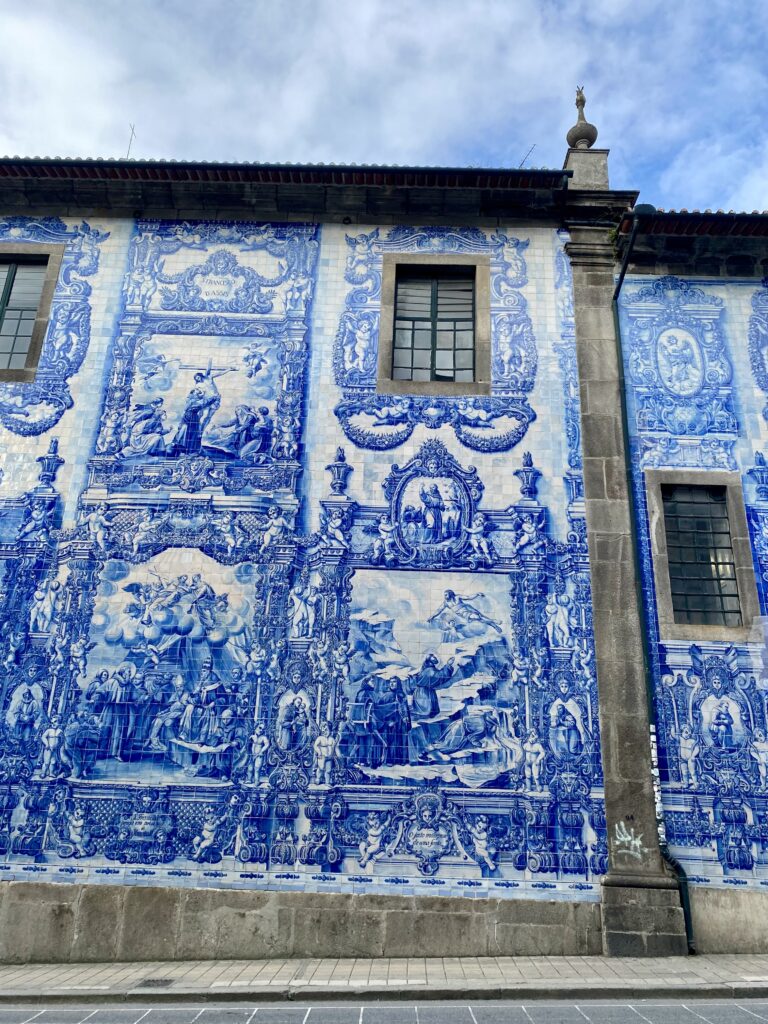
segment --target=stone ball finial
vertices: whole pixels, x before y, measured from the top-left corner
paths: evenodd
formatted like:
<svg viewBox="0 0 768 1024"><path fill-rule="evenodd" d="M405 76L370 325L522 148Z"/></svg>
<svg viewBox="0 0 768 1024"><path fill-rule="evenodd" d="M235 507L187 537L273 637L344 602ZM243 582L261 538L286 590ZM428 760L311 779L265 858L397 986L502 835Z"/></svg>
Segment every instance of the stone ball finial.
<svg viewBox="0 0 768 1024"><path fill-rule="evenodd" d="M598 129L586 120L584 113L586 101L582 86L577 86L575 104L578 111L577 123L567 132L567 143L570 148L587 149L594 145L598 135Z"/></svg>

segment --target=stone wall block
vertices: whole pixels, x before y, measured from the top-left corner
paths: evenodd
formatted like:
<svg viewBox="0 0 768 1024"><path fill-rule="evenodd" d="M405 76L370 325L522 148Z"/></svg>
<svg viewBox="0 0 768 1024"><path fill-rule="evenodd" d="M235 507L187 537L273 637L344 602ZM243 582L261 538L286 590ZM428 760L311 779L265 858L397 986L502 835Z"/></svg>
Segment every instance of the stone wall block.
<svg viewBox="0 0 768 1024"><path fill-rule="evenodd" d="M488 929L483 923L479 916L456 910L437 913L389 911L386 915L384 948L389 956L410 957L432 957L485 955L488 947ZM484 952L469 953L472 949Z"/></svg>
<svg viewBox="0 0 768 1024"><path fill-rule="evenodd" d="M734 889L711 888L700 885L691 885L689 889L693 929L697 951L703 954L768 954L768 893L753 890L741 891Z"/></svg>
<svg viewBox="0 0 768 1024"><path fill-rule="evenodd" d="M353 898L342 910L327 910L321 907L296 911L294 916L293 955L310 957L327 956L330 949L338 957L378 957L385 954L385 929L389 938L389 921L393 915L419 919L419 915L406 914L398 915L392 911L381 913L361 911L357 908ZM386 954L410 956L414 953Z"/></svg>
<svg viewBox="0 0 768 1024"><path fill-rule="evenodd" d="M216 957L220 959L265 958L305 955L297 946L295 934L295 923L305 915L309 917L316 912L308 910L297 914L294 910L280 907L273 901L265 906L248 909L244 906L225 906L215 911L216 929ZM335 948L330 945L325 949Z"/></svg>
<svg viewBox="0 0 768 1024"><path fill-rule="evenodd" d="M621 433L621 424L615 417L604 412L591 412L582 414L582 434L585 450L585 457L591 457L595 456L605 458L619 455L623 457L624 448Z"/></svg>
<svg viewBox="0 0 768 1024"><path fill-rule="evenodd" d="M123 914L126 892L120 887L103 885L95 886L86 884L80 887L80 896L76 906L76 918L70 958L76 962L109 962L117 959L123 923Z"/></svg>
<svg viewBox="0 0 768 1024"><path fill-rule="evenodd" d="M10 963L52 962L68 959L74 936L78 901L82 891L80 885L55 885L47 883L9 882L0 886L4 890L0 911L0 961Z"/></svg>
<svg viewBox="0 0 768 1024"><path fill-rule="evenodd" d="M184 890L150 887L128 887L125 897L123 913L123 927L118 950L118 959L129 961L139 961L173 959L177 957L178 927L181 906L185 895Z"/></svg>

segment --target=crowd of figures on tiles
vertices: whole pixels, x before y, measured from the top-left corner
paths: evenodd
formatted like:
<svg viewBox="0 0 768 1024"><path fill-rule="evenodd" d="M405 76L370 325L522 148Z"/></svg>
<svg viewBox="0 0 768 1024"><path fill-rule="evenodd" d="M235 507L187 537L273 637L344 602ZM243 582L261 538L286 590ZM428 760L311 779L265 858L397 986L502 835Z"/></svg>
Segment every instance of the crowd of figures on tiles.
<svg viewBox="0 0 768 1024"><path fill-rule="evenodd" d="M300 521L301 426L318 231L311 226L138 224L135 232L97 434L75 526L65 528L55 483L62 459L53 440L33 491L0 504L4 670L0 701L0 851L7 861L82 858L152 866L180 861L397 877L492 879L512 889L525 875L544 888L561 876L584 888L607 864L587 547L575 427L570 425L567 532L558 540L551 511L538 497L541 472L528 452L515 463L520 499L503 509L485 501L481 475L434 437L383 476L380 504L357 503L347 493L356 462L343 447L330 463L318 530L309 533ZM493 451L510 444L510 425L523 407L537 363L523 296L525 241L433 229L383 239L409 251L441 241L447 251L491 251L493 299L517 341L498 345L501 426L451 423L468 450L486 430ZM350 239L347 279L363 316L365 238ZM565 330L559 358L569 418L578 415ZM351 418L348 436L378 414L369 410ZM350 310L345 307L338 337L346 337Z"/></svg>
<svg viewBox="0 0 768 1024"><path fill-rule="evenodd" d="M635 497L644 525L640 532L641 565L655 687L660 773L666 837L694 883L763 884L768 854L768 667L764 637L759 626L747 643L659 641L643 470L647 468L741 469L762 615L766 614L766 587L768 583L768 469L764 453L756 451L753 465L738 465L736 454L739 429L735 409L733 354L728 345L728 303L705 288L669 276L629 291L623 302L633 453ZM764 286L755 293L748 335L752 366L758 385L768 392L765 361L768 350L768 289Z"/></svg>

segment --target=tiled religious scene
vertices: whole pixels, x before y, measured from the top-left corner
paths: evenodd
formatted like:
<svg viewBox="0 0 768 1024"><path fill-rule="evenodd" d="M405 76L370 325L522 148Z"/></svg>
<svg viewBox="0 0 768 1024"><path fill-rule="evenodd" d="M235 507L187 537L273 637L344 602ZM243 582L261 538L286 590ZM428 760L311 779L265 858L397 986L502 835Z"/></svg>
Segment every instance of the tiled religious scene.
<svg viewBox="0 0 768 1024"><path fill-rule="evenodd" d="M322 891L597 899L608 856L584 501L570 266L557 228L393 227L231 222L76 221L17 216L0 221L0 241L48 241L67 246L36 381L0 385L4 477L0 489L3 667L0 689L0 870L3 878ZM491 394L460 398L378 394L375 384L384 254L471 255L490 259ZM731 659L723 682L739 714L742 761L756 793L766 764L751 728L765 727L761 697L744 682L745 650ZM672 674L694 673L687 650L665 654ZM718 390L720 418L733 414ZM717 838L726 858L736 840ZM702 789L697 813L716 790Z"/></svg>

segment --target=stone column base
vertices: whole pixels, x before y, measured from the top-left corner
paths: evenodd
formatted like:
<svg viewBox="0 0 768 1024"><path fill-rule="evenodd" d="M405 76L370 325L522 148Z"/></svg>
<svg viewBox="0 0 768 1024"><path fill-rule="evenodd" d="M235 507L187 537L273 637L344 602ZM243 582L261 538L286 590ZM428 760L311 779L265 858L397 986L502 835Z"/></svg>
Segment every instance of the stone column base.
<svg viewBox="0 0 768 1024"><path fill-rule="evenodd" d="M677 884L660 878L656 886L643 879L631 884L630 879L605 880L602 892L602 926L604 955L644 957L663 956L687 956L688 948L684 917Z"/></svg>

